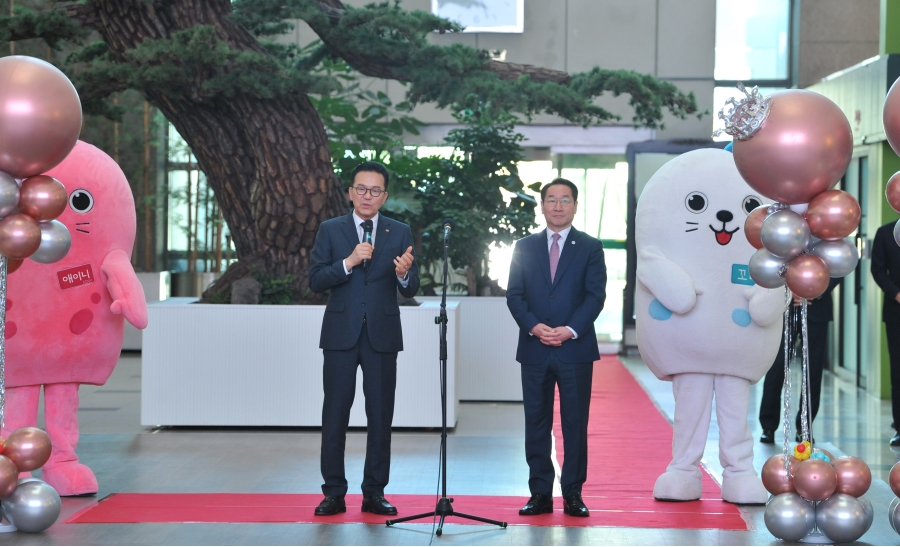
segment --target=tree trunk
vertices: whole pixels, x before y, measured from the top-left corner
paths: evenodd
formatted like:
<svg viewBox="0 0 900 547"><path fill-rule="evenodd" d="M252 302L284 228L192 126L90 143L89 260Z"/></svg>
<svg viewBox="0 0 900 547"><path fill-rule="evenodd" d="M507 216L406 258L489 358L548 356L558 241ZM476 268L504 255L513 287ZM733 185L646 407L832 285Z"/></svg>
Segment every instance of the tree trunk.
<svg viewBox="0 0 900 547"><path fill-rule="evenodd" d="M333 172L324 125L307 96L302 94L278 99L266 99L245 95L205 99L187 91L181 94L150 86L141 92L171 122L189 145L216 196L240 258L203 296L208 297L210 292L229 291L232 282L255 271L277 278L293 275L298 296L303 297L308 285L309 253L320 223L347 211L347 201ZM227 17L231 10L230 0L175 0L151 3L144 0L89 0L97 15L90 23L101 35L118 61L127 63L126 52L145 40L168 38L175 32L199 25L215 25L217 36L233 49L265 52L255 38ZM322 301L315 295L305 295L305 302Z"/></svg>

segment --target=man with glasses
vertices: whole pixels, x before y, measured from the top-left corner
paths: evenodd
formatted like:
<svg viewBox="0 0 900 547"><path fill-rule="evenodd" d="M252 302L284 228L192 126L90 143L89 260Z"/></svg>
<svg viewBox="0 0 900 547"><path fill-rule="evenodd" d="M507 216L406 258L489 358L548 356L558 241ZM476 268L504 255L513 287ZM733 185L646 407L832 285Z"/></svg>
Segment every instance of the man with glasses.
<svg viewBox="0 0 900 547"><path fill-rule="evenodd" d="M547 229L517 241L512 260L507 291L507 305L520 328L516 360L521 364L525 421L525 450L530 472L529 485L531 497L518 514L535 515L553 512L552 491L555 473L551 456L554 392L558 386L564 446L564 460L560 479L566 515L585 518L590 514L580 495L587 473L587 430L592 383L593 363L599 356L594 323L605 303L606 270L602 245L600 241L571 227L578 207L578 189L572 182L558 177L541 189L541 209L547 223Z"/></svg>
<svg viewBox="0 0 900 547"><path fill-rule="evenodd" d="M394 516L398 510L384 498L384 489L389 480L391 435L396 379L397 355L403 348L400 315L396 291L409 298L415 295L419 287L418 269L413 254L413 240L409 226L378 214L386 199L389 176L385 167L377 162L363 162L353 171L348 191L354 210L346 215L323 222L318 231L311 257L310 290L319 293L330 291L321 329L320 346L324 354L323 378L324 394L322 418L321 469L324 481L322 488L325 498L314 511L318 517L346 512L344 497L348 489L344 465L345 444L350 412L355 394L357 365L362 367L367 425L367 446L362 485L362 511Z"/></svg>

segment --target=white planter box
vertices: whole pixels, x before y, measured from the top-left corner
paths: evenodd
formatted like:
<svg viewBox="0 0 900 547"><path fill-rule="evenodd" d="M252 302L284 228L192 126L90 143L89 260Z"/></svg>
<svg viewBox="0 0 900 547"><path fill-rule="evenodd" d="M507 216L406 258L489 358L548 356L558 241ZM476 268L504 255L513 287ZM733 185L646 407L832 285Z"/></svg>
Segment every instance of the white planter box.
<svg viewBox="0 0 900 547"><path fill-rule="evenodd" d="M515 359L518 340L519 328L508 309L505 297L460 297L454 296L447 299L459 300L459 335L461 341L458 360L459 372L458 392L460 400L501 401L522 401L521 370L520 365ZM420 301L440 303L440 297L415 297Z"/></svg>
<svg viewBox="0 0 900 547"><path fill-rule="evenodd" d="M144 332L141 424L147 426L321 426L323 354L318 345L324 306L227 305L192 304L197 298L169 298L149 305L149 326ZM405 351L399 353L394 427L441 427L438 327L434 320L439 312L439 303L428 302L418 307L400 307ZM458 408L457 379L458 301L448 301L448 427L455 427ZM350 418L350 426L366 426L361 370L357 378L356 396Z"/></svg>
<svg viewBox="0 0 900 547"><path fill-rule="evenodd" d="M170 296L171 279L170 272L165 271L163 272L140 272L136 274L138 279L142 286L145 297L147 303L164 300ZM123 350L142 350L142 331L136 328L126 321L125 325L123 345Z"/></svg>

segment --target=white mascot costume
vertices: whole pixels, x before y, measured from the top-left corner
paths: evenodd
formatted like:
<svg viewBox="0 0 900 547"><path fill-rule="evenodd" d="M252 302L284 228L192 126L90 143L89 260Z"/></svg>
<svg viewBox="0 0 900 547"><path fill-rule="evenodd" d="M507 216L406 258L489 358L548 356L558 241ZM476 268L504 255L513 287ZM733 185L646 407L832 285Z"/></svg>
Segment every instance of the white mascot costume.
<svg viewBox="0 0 900 547"><path fill-rule="evenodd" d="M783 289L766 290L752 283L747 264L754 250L742 232L747 214L763 202L739 175L731 153L718 149L700 149L683 154L667 163L650 179L639 198L636 216L637 274L636 327L641 357L660 380L672 381L675 400L673 458L666 471L657 480L653 492L655 499L677 501L695 500L701 497L701 473L699 466L705 447L714 396L719 430L720 459L723 469L722 499L737 504L764 504L769 497L752 465L753 443L748 422L750 386L759 381L771 366L780 345L784 299Z"/></svg>

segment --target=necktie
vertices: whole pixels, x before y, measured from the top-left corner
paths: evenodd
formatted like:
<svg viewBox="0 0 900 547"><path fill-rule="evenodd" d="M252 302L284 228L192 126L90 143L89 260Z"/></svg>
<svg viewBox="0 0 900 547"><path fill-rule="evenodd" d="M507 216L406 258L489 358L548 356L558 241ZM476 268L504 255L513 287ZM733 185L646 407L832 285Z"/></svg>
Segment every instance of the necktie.
<svg viewBox="0 0 900 547"><path fill-rule="evenodd" d="M555 281L554 280L559 260L560 251L558 242L561 236L557 233L553 233L552 236L553 241L551 245L549 253L550 263L550 268L551 282Z"/></svg>

